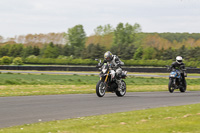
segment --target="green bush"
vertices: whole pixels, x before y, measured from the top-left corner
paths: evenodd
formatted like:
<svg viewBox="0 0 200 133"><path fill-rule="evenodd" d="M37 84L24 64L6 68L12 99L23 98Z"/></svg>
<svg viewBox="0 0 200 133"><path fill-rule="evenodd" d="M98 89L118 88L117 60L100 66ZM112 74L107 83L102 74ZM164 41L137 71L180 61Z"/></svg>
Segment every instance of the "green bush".
<svg viewBox="0 0 200 133"><path fill-rule="evenodd" d="M7 65L11 64L12 60L11 57L5 56L4 55L1 59L1 64L3 65Z"/></svg>
<svg viewBox="0 0 200 133"><path fill-rule="evenodd" d="M34 55L31 55L26 58L32 59L34 59L38 58L38 57Z"/></svg>
<svg viewBox="0 0 200 133"><path fill-rule="evenodd" d="M67 59L72 57L68 57L63 55L60 55L56 58L59 59Z"/></svg>
<svg viewBox="0 0 200 133"><path fill-rule="evenodd" d="M16 65L23 65L23 61L21 57L16 57L15 59L14 57L13 64Z"/></svg>
<svg viewBox="0 0 200 133"><path fill-rule="evenodd" d="M55 65L96 65L98 62L94 60L90 59L76 59L70 58L62 59L64 58L59 59L51 58L26 58L25 61L26 64L38 64ZM166 65L170 65L175 61L171 60L136 60L130 59L132 60L121 60L124 62L125 66L144 66L161 67L165 67ZM200 67L200 62L194 61L184 61L186 67Z"/></svg>
<svg viewBox="0 0 200 133"><path fill-rule="evenodd" d="M56 65L95 65L98 63L94 60L90 59L73 59L71 58L63 59L47 58L26 58L25 61L26 64L42 64L51 65L55 64Z"/></svg>

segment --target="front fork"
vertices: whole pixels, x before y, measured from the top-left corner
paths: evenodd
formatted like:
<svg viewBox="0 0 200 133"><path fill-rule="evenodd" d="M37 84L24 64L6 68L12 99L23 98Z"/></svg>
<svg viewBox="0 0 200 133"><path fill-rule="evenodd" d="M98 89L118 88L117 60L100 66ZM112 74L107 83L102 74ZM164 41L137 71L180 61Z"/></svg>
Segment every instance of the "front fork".
<svg viewBox="0 0 200 133"><path fill-rule="evenodd" d="M175 89L177 89L179 85L177 85L176 80L178 79L173 79L173 85Z"/></svg>
<svg viewBox="0 0 200 133"><path fill-rule="evenodd" d="M107 84L106 83L108 79L109 71L108 72L105 78L104 77L105 81L104 79L104 85L106 91L107 88ZM102 79L102 77L100 77L100 82Z"/></svg>
<svg viewBox="0 0 200 133"><path fill-rule="evenodd" d="M173 79L173 83L175 87L176 85L176 79Z"/></svg>
<svg viewBox="0 0 200 133"><path fill-rule="evenodd" d="M109 71L108 70L106 77L104 81L104 83L106 83L109 75ZM102 77L100 77L100 80L102 80Z"/></svg>

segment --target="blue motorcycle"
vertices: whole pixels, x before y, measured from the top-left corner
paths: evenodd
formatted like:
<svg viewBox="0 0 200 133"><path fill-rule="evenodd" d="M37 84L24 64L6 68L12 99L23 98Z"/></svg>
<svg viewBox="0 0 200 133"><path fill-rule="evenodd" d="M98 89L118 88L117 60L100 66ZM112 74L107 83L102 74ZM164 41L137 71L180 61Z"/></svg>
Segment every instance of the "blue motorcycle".
<svg viewBox="0 0 200 133"><path fill-rule="evenodd" d="M183 73L186 78L186 76L185 69L179 69L181 70L176 69L172 69L172 70L169 76L169 80L168 89L170 93L173 93L175 89L179 89L181 93L182 92L185 92L187 87L186 79L184 83L183 81L184 79L182 78L181 73Z"/></svg>

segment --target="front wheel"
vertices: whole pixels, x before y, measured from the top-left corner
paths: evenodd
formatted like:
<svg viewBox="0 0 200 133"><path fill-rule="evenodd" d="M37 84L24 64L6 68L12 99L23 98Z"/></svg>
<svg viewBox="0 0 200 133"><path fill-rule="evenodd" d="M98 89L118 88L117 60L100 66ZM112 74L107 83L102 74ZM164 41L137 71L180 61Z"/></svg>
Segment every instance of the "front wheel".
<svg viewBox="0 0 200 133"><path fill-rule="evenodd" d="M180 92L185 92L187 87L187 85L186 80L184 84L180 89L179 88Z"/></svg>
<svg viewBox="0 0 200 133"><path fill-rule="evenodd" d="M116 90L116 92L115 92L118 97L123 97L126 93L126 84L122 79L121 83L122 89L120 91Z"/></svg>
<svg viewBox="0 0 200 133"><path fill-rule="evenodd" d="M99 80L96 86L96 92L97 96L102 97L105 95L106 89L104 82L100 80L100 82Z"/></svg>
<svg viewBox="0 0 200 133"><path fill-rule="evenodd" d="M174 89L173 80L171 79L169 80L168 89L170 93L173 93L175 88Z"/></svg>

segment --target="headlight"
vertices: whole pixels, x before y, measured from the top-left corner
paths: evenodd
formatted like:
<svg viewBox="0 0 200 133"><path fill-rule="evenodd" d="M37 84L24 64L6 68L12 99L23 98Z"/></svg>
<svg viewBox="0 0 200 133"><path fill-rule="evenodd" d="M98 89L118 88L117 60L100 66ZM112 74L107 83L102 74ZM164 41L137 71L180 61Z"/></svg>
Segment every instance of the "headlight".
<svg viewBox="0 0 200 133"><path fill-rule="evenodd" d="M170 77L175 77L175 75L173 74L171 74Z"/></svg>
<svg viewBox="0 0 200 133"><path fill-rule="evenodd" d="M103 68L102 71L104 73L106 73L107 69Z"/></svg>

